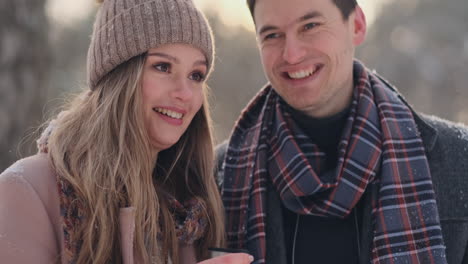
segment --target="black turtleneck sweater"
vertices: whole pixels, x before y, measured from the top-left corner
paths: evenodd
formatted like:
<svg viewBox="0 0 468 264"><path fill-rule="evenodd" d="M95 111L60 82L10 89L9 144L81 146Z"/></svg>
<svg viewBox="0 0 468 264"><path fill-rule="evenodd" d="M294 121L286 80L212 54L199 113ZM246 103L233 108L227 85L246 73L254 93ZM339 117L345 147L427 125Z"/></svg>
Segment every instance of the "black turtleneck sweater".
<svg viewBox="0 0 468 264"><path fill-rule="evenodd" d="M351 264L358 263L358 224L360 220L355 210L345 219L300 215L298 220L298 214L294 213L283 206L283 211L285 238L287 253L288 263L292 264L304 264L315 263L340 264L347 263ZM308 116L291 108L289 109L293 118L299 126L326 155L325 172L335 169L338 161L338 146L350 109L348 108L330 117L317 119ZM294 263L293 262L293 250L294 252ZM296 224L298 228L296 232Z"/></svg>

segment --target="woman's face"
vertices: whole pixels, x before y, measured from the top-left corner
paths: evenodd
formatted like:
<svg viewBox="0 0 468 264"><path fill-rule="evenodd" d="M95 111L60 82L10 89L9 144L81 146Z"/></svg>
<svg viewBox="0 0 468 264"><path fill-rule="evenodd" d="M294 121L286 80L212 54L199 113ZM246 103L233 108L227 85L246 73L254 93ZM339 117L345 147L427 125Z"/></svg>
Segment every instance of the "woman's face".
<svg viewBox="0 0 468 264"><path fill-rule="evenodd" d="M186 130L195 115L200 109L203 103L204 97L204 87L205 77L207 73L207 62L205 57L200 50L192 46L185 44L167 44L157 48L149 49L143 71L142 80L142 90L145 124L149 134L152 147L157 151L160 151L168 148L175 144Z"/></svg>

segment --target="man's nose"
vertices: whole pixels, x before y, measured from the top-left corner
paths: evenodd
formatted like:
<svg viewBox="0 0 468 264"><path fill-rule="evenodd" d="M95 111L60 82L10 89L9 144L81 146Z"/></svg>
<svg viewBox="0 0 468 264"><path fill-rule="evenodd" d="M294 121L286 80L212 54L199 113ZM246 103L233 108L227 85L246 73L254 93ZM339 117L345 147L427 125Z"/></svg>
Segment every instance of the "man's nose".
<svg viewBox="0 0 468 264"><path fill-rule="evenodd" d="M306 53L305 49L302 44L298 39L293 36L286 36L283 51L283 60L285 61L289 64L296 64L302 61L303 60Z"/></svg>

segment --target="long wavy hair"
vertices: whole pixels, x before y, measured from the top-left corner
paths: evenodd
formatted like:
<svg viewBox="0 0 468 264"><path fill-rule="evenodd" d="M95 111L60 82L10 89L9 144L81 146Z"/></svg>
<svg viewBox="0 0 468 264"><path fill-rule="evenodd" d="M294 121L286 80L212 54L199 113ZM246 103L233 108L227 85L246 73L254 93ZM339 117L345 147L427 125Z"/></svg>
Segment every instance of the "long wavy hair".
<svg viewBox="0 0 468 264"><path fill-rule="evenodd" d="M76 263L121 263L121 253L119 243L119 208L127 206L136 207L134 246L136 255L141 256L145 263L167 263L169 258L173 263L179 263L178 246L174 221L167 204L164 194L169 192L181 201L195 197L202 200L204 205L204 215L209 222L205 235L195 243L197 260L208 259L208 246L221 246L224 242L224 225L222 204L213 173L213 163L214 159L210 117L206 91L204 103L179 141L172 147L159 153L156 164L152 157L149 136L145 127L143 116L141 86L142 73L146 58L145 53L120 65L102 79L93 91L87 89L67 105L49 139L48 148L52 164L58 176L67 181L72 187L82 203L85 217L75 239L82 239L83 243Z"/></svg>

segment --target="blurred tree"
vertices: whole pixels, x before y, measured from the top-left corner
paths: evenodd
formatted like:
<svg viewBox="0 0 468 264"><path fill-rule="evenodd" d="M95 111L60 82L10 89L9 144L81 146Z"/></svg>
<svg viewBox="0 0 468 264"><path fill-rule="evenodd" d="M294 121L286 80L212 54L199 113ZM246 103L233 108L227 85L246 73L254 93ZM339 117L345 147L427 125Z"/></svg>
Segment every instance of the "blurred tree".
<svg viewBox="0 0 468 264"><path fill-rule="evenodd" d="M0 157L0 172L18 158L17 153L18 143L25 137L27 129L38 125L37 121L42 119L42 110L44 102L48 77L48 70L50 61L47 41L48 33L48 25L44 8L45 0L0 0L0 149L2 153ZM27 155L34 150L30 148L25 150Z"/></svg>
<svg viewBox="0 0 468 264"><path fill-rule="evenodd" d="M50 31L50 45L53 51L53 58L51 68L51 88L50 99L54 99L60 94L67 94L71 92L75 92L82 88L86 88L86 61L88 48L90 41L90 36L92 32L92 24L94 20L96 10L94 10L86 16L72 24L68 23L59 22L51 18ZM52 110L63 103L59 101L48 102L47 108Z"/></svg>
<svg viewBox="0 0 468 264"><path fill-rule="evenodd" d="M212 115L214 120L215 136L218 142L222 141L228 137L235 122L239 116L241 111L255 94L266 84L266 81L258 52L254 33L249 31L242 27L229 27L222 23L218 13L209 12L205 12L210 23L211 23L215 37L216 51L215 67L212 76L209 81L209 86L212 92Z"/></svg>
<svg viewBox="0 0 468 264"><path fill-rule="evenodd" d="M399 89L418 110L468 124L468 25L468 19L468 0L393 0L383 6L368 35L366 42L358 51L358 57L364 61L369 67L374 68Z"/></svg>
<svg viewBox="0 0 468 264"><path fill-rule="evenodd" d="M468 17L467 12L468 0L395 0L387 2L371 28L366 41L358 50L357 56L397 86L417 110L468 123L468 66ZM73 92L85 85L85 62L94 11L82 20L69 24L62 23L52 20L48 26L43 11L44 0L0 0L0 113L0 148L6 153L0 157L0 170L16 158L16 147L19 139L24 137L25 130L43 120L41 111L44 104L44 87L49 67L51 69L50 82L47 86L47 99L55 99L65 92ZM266 82L256 44L254 33L242 27L232 27L224 25L217 11L205 11L215 33L216 49L215 68L209 83L212 93L212 106L216 138L218 142L228 137L241 110ZM61 100L53 100L46 104L45 110L56 109ZM51 48L53 60L49 60L47 47ZM49 36L49 46L45 42Z"/></svg>

